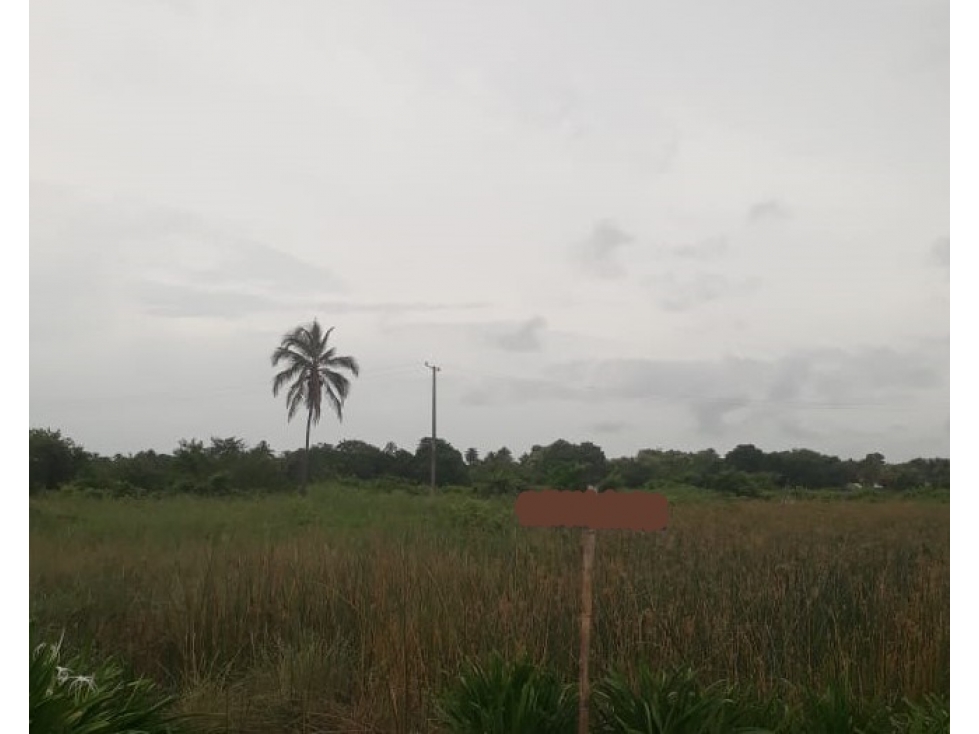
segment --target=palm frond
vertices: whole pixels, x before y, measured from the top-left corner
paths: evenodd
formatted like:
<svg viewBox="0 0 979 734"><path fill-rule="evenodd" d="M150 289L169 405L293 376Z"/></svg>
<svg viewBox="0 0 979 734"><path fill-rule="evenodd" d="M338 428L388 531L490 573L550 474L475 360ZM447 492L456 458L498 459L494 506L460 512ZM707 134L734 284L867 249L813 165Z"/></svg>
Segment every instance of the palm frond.
<svg viewBox="0 0 979 734"><path fill-rule="evenodd" d="M322 366L320 370L324 382L332 387L341 400L345 400L349 393L350 389L350 380L344 375Z"/></svg>
<svg viewBox="0 0 979 734"><path fill-rule="evenodd" d="M298 361L309 362L313 361L311 357L306 354L304 350L295 345L284 346L280 345L273 353L271 359L273 366L276 366L280 361L285 360L292 362Z"/></svg>
<svg viewBox="0 0 979 734"><path fill-rule="evenodd" d="M319 343L319 333L318 326L314 323L313 325L303 326L299 326L283 336L281 343L281 347L287 347L296 349L301 353L313 356L317 353L317 346Z"/></svg>
<svg viewBox="0 0 979 734"><path fill-rule="evenodd" d="M322 376L318 370L313 370L308 374L307 381L306 406L311 411L313 422L318 423L321 416L322 392L323 380Z"/></svg>
<svg viewBox="0 0 979 734"><path fill-rule="evenodd" d="M327 382L325 393L327 399L340 421L342 422L342 414L343 400L338 396L333 387L329 382Z"/></svg>
<svg viewBox="0 0 979 734"><path fill-rule="evenodd" d="M354 357L348 356L332 357L327 363L327 366L334 368L340 368L345 369L351 372L356 376L359 376L360 368L358 361Z"/></svg>
<svg viewBox="0 0 979 734"><path fill-rule="evenodd" d="M289 367L276 374L273 381L273 395L277 396L284 385L289 382L297 378L302 379L302 375L308 367L307 363L296 361Z"/></svg>
<svg viewBox="0 0 979 734"><path fill-rule="evenodd" d="M320 350L321 354L324 349L325 349L331 335L335 328L336 327L331 327L321 334L319 342L321 348ZM319 327L318 322L314 322L317 328Z"/></svg>
<svg viewBox="0 0 979 734"><path fill-rule="evenodd" d="M305 381L297 381L291 385L287 395L288 419L291 420L302 406L307 402L307 387Z"/></svg>

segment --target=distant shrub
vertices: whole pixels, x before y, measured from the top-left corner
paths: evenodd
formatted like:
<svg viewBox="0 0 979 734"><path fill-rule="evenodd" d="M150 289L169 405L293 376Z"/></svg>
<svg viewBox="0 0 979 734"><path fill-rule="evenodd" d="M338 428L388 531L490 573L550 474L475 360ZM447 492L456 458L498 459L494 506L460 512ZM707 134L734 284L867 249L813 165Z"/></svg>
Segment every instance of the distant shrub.
<svg viewBox="0 0 979 734"><path fill-rule="evenodd" d="M494 532L502 531L509 524L510 512L505 508L489 502L467 497L463 497L456 501L445 505L440 508L444 518L451 527L468 530L480 530Z"/></svg>
<svg viewBox="0 0 979 734"><path fill-rule="evenodd" d="M710 477L705 484L710 488L728 494L741 497L761 497L764 488L768 485L767 478L736 470L724 470Z"/></svg>
<svg viewBox="0 0 979 734"><path fill-rule="evenodd" d="M225 471L220 471L210 476L207 481L207 493L215 495L228 495L231 491L231 477L229 472Z"/></svg>
<svg viewBox="0 0 979 734"><path fill-rule="evenodd" d="M439 487L438 492L443 495L451 495L463 497L473 497L474 495L478 495L476 488L468 486L452 485L443 487ZM425 488L426 492L429 488Z"/></svg>
<svg viewBox="0 0 979 734"><path fill-rule="evenodd" d="M505 474L501 474L479 481L476 485L476 494L481 497L486 497L512 495L518 494L525 486L513 477Z"/></svg>

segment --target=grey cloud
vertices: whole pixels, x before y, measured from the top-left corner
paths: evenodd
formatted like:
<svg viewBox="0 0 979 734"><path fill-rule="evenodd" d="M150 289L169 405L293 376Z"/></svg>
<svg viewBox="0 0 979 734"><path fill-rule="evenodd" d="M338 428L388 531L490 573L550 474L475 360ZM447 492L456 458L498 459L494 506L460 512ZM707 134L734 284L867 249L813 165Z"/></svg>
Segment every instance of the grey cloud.
<svg viewBox="0 0 979 734"><path fill-rule="evenodd" d="M564 399L579 401L651 399L672 400L698 400L709 403L711 388L716 386L722 375L733 372L740 362L729 362L722 365L704 361L659 361L635 359L614 359L597 362L580 361L557 364L548 369L549 378L510 378L498 377L482 381L474 392L480 395L480 404L504 404L515 400Z"/></svg>
<svg viewBox="0 0 979 734"><path fill-rule="evenodd" d="M484 302L470 302L455 304L444 303L410 302L394 302L360 303L344 301L329 301L321 303L317 306L327 312L338 313L377 313L385 315L401 315L411 313L423 313L449 311L462 311L484 309L492 304Z"/></svg>
<svg viewBox="0 0 979 734"><path fill-rule="evenodd" d="M156 4L163 6L172 11L176 14L182 16L194 16L199 11L199 7L194 4L191 0L154 0Z"/></svg>
<svg viewBox="0 0 979 734"><path fill-rule="evenodd" d="M270 294L317 294L326 291L345 291L343 282L328 270L275 247L249 238L234 235L191 215L178 213L171 218L155 217L156 227L129 244L157 248L167 255L165 269L188 284L215 286L231 284L262 289Z"/></svg>
<svg viewBox="0 0 979 734"><path fill-rule="evenodd" d="M727 298L745 295L758 290L762 284L761 279L756 277L733 279L717 273L700 272L682 280L672 273L650 279L649 283L657 303L664 310L672 312L684 312L712 302Z"/></svg>
<svg viewBox="0 0 979 734"><path fill-rule="evenodd" d="M825 436L825 432L814 430L799 419L794 417L787 417L775 420L776 427L780 433L797 441L804 442L812 442L819 441Z"/></svg>
<svg viewBox="0 0 979 734"><path fill-rule="evenodd" d="M611 220L604 220L597 223L592 232L585 240L577 244L574 248L574 255L579 265L592 275L601 278L612 279L624 276L624 270L617 259L617 253L623 246L633 243L635 239L633 235L623 230Z"/></svg>
<svg viewBox="0 0 979 734"><path fill-rule="evenodd" d="M134 317L235 319L308 303L310 295L343 288L341 282L328 271L267 244L233 234L191 212L121 200L90 198L78 189L31 182L31 289L33 320L32 338L50 341L50 334L67 329L72 334Z"/></svg>
<svg viewBox="0 0 979 734"><path fill-rule="evenodd" d="M553 365L548 371L549 379L496 379L481 383L471 396L472 403L482 405L557 399L579 402L620 401L655 401L686 407L703 433L717 436L736 426L760 422L782 428L801 439L814 430L796 414L811 411L871 408L900 408L947 387L947 343L939 340L912 344L904 349L868 347L850 350L812 350L793 352L772 360L734 358L683 361L675 360L616 359L591 362L581 361Z"/></svg>
<svg viewBox="0 0 979 734"><path fill-rule="evenodd" d="M309 300L301 297L290 297L274 298L248 289L221 285L211 288L144 280L134 290L134 298L142 303L146 313L157 316L183 318L195 317L236 319L246 315L286 309L308 308ZM329 301L315 304L315 310L328 318L332 314L348 314L373 313L385 315L477 309L487 305L478 303L448 304L416 302L370 302Z"/></svg>
<svg viewBox="0 0 979 734"><path fill-rule="evenodd" d="M592 431L601 434L619 434L628 430L632 427L630 423L619 421L600 421L587 426Z"/></svg>
<svg viewBox="0 0 979 734"><path fill-rule="evenodd" d="M783 358L775 365L773 379L766 394L769 399L777 401L793 400L799 398L805 385L809 380L812 370L816 363L808 354L793 354Z"/></svg>
<svg viewBox="0 0 979 734"><path fill-rule="evenodd" d="M140 284L138 299L142 302L144 311L151 315L170 318L206 318L239 319L252 314L264 312L281 307L282 303L257 294L231 290L204 289L195 287L147 281Z"/></svg>
<svg viewBox="0 0 979 734"><path fill-rule="evenodd" d="M476 406L487 406L545 400L575 400L579 393L572 387L548 380L535 378L494 378L481 379L462 393L460 401L463 405Z"/></svg>
<svg viewBox="0 0 979 734"><path fill-rule="evenodd" d="M747 402L743 399L725 398L727 399L695 401L691 403L690 408L696 419L699 430L707 436L716 437L722 435L732 426L726 419L728 415L746 406Z"/></svg>
<svg viewBox="0 0 979 734"><path fill-rule="evenodd" d="M776 199L772 199L764 201L757 202L750 207L747 214L747 218L750 223L756 223L765 220L780 220L790 218L791 214L786 205L782 202Z"/></svg>
<svg viewBox="0 0 979 734"><path fill-rule="evenodd" d="M517 353L539 352L543 346L543 333L547 324L546 320L539 315L520 322L504 321L454 321L450 322L385 320L379 325L382 331L395 332L404 334L410 331L422 334L437 334L457 342L468 341L473 344L489 345L500 350ZM425 311L471 309L480 308L487 304L474 303L457 306L433 304L406 304L400 313L407 313L412 310Z"/></svg>
<svg viewBox="0 0 979 734"><path fill-rule="evenodd" d="M673 247L668 250L669 254L681 259L696 260L706 260L716 258L726 253L730 247L727 238L722 236L717 236L698 241L690 244Z"/></svg>
<svg viewBox="0 0 979 734"><path fill-rule="evenodd" d="M840 350L827 351L812 356L816 366L810 368L804 379L819 399L844 402L881 399L906 391L940 387L947 383L948 349L947 344L943 350L940 346L923 351L898 350L891 348L866 348L853 353Z"/></svg>
<svg viewBox="0 0 979 734"><path fill-rule="evenodd" d="M213 231L201 230L200 235L205 247L212 247L219 260L213 267L188 272L188 278L197 283L219 283L252 284L274 291L294 292L302 289L311 293L343 290L342 282L331 272L269 245L245 239L230 237Z"/></svg>
<svg viewBox="0 0 979 734"><path fill-rule="evenodd" d="M261 289L274 298L279 294L318 293L343 290L342 282L325 268L301 259L271 245L232 233L194 213L131 201L89 199L72 189L31 182L32 250L39 251L43 263L50 257L56 263L65 251L111 268L115 277L125 280L150 271L190 286L236 285Z"/></svg>
<svg viewBox="0 0 979 734"><path fill-rule="evenodd" d="M579 374L591 383L598 394L609 399L653 399L693 401L704 404L744 399L749 395L745 387L756 377L761 363L751 360L729 358L716 361L676 360L613 359L590 364L578 364ZM718 391L718 386L727 386L730 392Z"/></svg>
<svg viewBox="0 0 979 734"><path fill-rule="evenodd" d="M490 341L502 350L515 352L524 352L539 351L542 346L541 334L546 325L546 320L539 316L530 319L520 325L514 330L490 337Z"/></svg>
<svg viewBox="0 0 979 734"><path fill-rule="evenodd" d="M946 268L950 268L950 239L947 235L935 240L930 250L930 257L932 262L937 265Z"/></svg>

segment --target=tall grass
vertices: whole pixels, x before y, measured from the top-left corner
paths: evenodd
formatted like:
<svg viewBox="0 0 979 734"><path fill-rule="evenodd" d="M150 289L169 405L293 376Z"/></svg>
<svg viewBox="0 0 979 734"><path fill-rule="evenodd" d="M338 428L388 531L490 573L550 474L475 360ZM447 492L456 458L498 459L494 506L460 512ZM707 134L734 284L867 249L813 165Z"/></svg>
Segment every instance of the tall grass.
<svg viewBox="0 0 979 734"><path fill-rule="evenodd" d="M31 617L39 625L127 660L135 669L179 694L183 711L207 715L219 731L437 731L435 693L457 678L463 660L524 657L572 681L575 677L580 546L575 531L518 529L507 501L479 501L460 495L430 497L319 486L307 497L219 500L188 498L102 501L69 497L34 499L31 506ZM591 664L597 679L613 669L636 681L644 664L655 669L697 668L706 680L729 680L762 696L790 685L818 691L845 684L855 697L869 700L887 694L922 702L927 694L947 696L949 681L949 506L906 502L861 503L738 501L676 504L667 534L600 533L595 568L596 613Z"/></svg>

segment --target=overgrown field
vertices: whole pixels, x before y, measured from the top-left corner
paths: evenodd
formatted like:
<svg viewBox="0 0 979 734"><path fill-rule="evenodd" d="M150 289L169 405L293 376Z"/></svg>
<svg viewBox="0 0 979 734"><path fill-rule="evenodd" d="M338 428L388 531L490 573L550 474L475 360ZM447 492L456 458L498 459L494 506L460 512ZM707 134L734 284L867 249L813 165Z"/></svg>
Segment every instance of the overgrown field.
<svg viewBox="0 0 979 734"><path fill-rule="evenodd" d="M218 731L436 731L434 697L456 676L464 659L523 655L572 682L576 673L580 569L579 534L569 530L529 530L516 527L510 500L479 500L458 493L434 497L321 485L304 498L207 499L184 497L113 500L51 494L31 500L30 535L31 618L42 635L118 659L180 696L181 710L206 715L206 724ZM593 668L595 678L614 668L635 672L643 661L655 670L693 665L708 680L725 678L767 694L846 686L860 699L949 693L949 504L923 501L848 502L720 500L672 504L670 530L662 534L600 533L596 560Z"/></svg>

